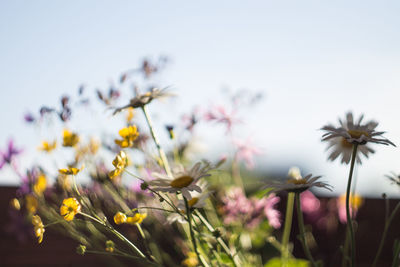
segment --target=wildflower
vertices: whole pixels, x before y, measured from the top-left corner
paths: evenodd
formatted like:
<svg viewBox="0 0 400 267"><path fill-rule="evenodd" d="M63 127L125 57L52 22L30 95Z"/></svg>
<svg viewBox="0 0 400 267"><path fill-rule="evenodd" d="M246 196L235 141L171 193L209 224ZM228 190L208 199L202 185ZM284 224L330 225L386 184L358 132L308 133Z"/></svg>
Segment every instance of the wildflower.
<svg viewBox="0 0 400 267"><path fill-rule="evenodd" d="M32 223L34 227L34 231L35 235L38 239L38 243L40 244L42 242L45 229L41 219L38 215L34 215L32 218Z"/></svg>
<svg viewBox="0 0 400 267"><path fill-rule="evenodd" d="M81 209L81 206L77 199L73 198L66 198L68 199L64 199L62 204L60 208L60 215L63 216L66 221L71 221L74 219L75 215L79 213Z"/></svg>
<svg viewBox="0 0 400 267"><path fill-rule="evenodd" d="M157 179L148 182L148 184L153 190L158 191L173 193L181 192L186 199L191 199L190 191L196 191L200 193L202 192L200 186L196 185L197 181L201 178L210 175L206 173L212 169L209 163L205 163L204 167L200 162L193 166L190 170L186 170L180 165L172 171L173 173L171 178L164 174L156 173L151 174Z"/></svg>
<svg viewBox="0 0 400 267"><path fill-rule="evenodd" d="M81 244L76 248L77 255L78 254L83 256L85 254L86 250L86 246L85 246Z"/></svg>
<svg viewBox="0 0 400 267"><path fill-rule="evenodd" d="M340 126L336 127L330 124L320 129L327 132L322 137L322 141L329 141L327 150L332 149L328 159L333 161L341 155L341 163L349 163L351 159L353 145L358 145L358 150L368 159L369 153L376 152L368 146L368 143L372 143L395 146L392 142L384 138L378 138L385 132L378 132L374 130L378 125L376 121L371 121L361 124L364 117L362 114L355 124L352 112L347 112L345 121L339 120ZM360 156L357 155L357 162L361 163Z"/></svg>
<svg viewBox="0 0 400 267"><path fill-rule="evenodd" d="M35 214L37 210L38 206L38 202L37 198L33 195L31 194L29 194L25 196L25 204L27 211L31 214Z"/></svg>
<svg viewBox="0 0 400 267"><path fill-rule="evenodd" d="M114 222L118 225L126 222L127 218L127 217L124 213L118 212L114 215Z"/></svg>
<svg viewBox="0 0 400 267"><path fill-rule="evenodd" d="M10 200L10 205L13 209L18 210L20 210L21 206L19 200L16 198L14 198Z"/></svg>
<svg viewBox="0 0 400 267"><path fill-rule="evenodd" d="M225 107L221 106L214 106L208 111L204 114L204 119L207 121L213 121L218 123L225 124L227 129L227 133L231 131L232 127L235 123L240 123L241 121L235 117L236 115L234 111L229 112Z"/></svg>
<svg viewBox="0 0 400 267"><path fill-rule="evenodd" d="M187 258L186 258L180 263L184 266L189 267L195 267L199 265L199 261L198 261L196 253L192 252L188 252L187 254Z"/></svg>
<svg viewBox="0 0 400 267"><path fill-rule="evenodd" d="M64 129L63 134L63 146L66 147L73 147L77 145L79 141L79 136L75 133L68 131L70 130Z"/></svg>
<svg viewBox="0 0 400 267"><path fill-rule="evenodd" d="M115 248L115 245L113 241L111 240L107 240L105 244L106 246L105 250L108 252L113 253Z"/></svg>
<svg viewBox="0 0 400 267"><path fill-rule="evenodd" d="M126 120L127 123L130 124L131 124L135 114L134 112L134 108L131 107L127 109Z"/></svg>
<svg viewBox="0 0 400 267"><path fill-rule="evenodd" d="M151 90L145 93L141 94L137 94L136 97L132 98L130 101L130 103L122 107L118 108L116 108L113 114L114 115L119 112L125 109L130 108L136 108L143 107L151 102L152 100L165 97L172 96L172 94L168 92L164 89L152 88Z"/></svg>
<svg viewBox="0 0 400 267"><path fill-rule="evenodd" d="M123 138L121 139L123 140L115 139L115 143L121 147L124 148L131 147L133 146L133 142L136 140L139 135L138 131L136 126L130 126L123 128L119 131L119 135Z"/></svg>
<svg viewBox="0 0 400 267"><path fill-rule="evenodd" d="M165 127L169 135L170 139L174 139L175 138L174 127L173 125L166 125Z"/></svg>
<svg viewBox="0 0 400 267"><path fill-rule="evenodd" d="M234 139L233 142L237 150L235 157L236 160L241 161L239 160L244 160L245 164L248 169L253 169L255 164L254 165L254 161L253 157L256 155L260 155L262 153L260 149L251 144L251 140L248 138L245 140Z"/></svg>
<svg viewBox="0 0 400 267"><path fill-rule="evenodd" d="M82 169L83 171L84 166L82 165L83 166L79 169L74 167L69 167L66 169L59 169L59 173L61 174L68 175L77 175Z"/></svg>
<svg viewBox="0 0 400 267"><path fill-rule="evenodd" d="M327 189L331 191L331 186L324 182L318 182L318 180L322 176L317 176L313 177L311 173L303 178L301 175L300 170L296 167L290 169L289 174L289 179L284 183L279 183L267 184L267 188L269 187L274 188L273 192L283 191L300 193L314 186L323 188Z"/></svg>
<svg viewBox="0 0 400 267"><path fill-rule="evenodd" d="M355 218L359 209L363 203L363 199L360 195L356 194L355 195L351 194L350 197L349 201L350 205L350 209L351 219ZM343 195L337 199L338 213L340 222L345 223L347 222L346 207L346 197L347 196Z"/></svg>
<svg viewBox="0 0 400 267"><path fill-rule="evenodd" d="M203 208L205 205L205 201L209 196L211 192L207 192L208 185L206 181L200 181L198 185L201 189L201 193L194 191L191 196L192 197L189 201L188 199L188 204L189 208ZM187 209L186 208L184 200L179 200L177 207L183 212Z"/></svg>
<svg viewBox="0 0 400 267"><path fill-rule="evenodd" d="M44 174L40 174L36 181L36 182L33 187L33 191L38 195L43 195L41 194L45 191L47 184L46 176Z"/></svg>
<svg viewBox="0 0 400 267"><path fill-rule="evenodd" d="M121 150L117 156L115 158L112 163L115 168L115 169L109 172L109 176L111 180L117 176L119 176L127 165L127 157L124 151Z"/></svg>
<svg viewBox="0 0 400 267"><path fill-rule="evenodd" d="M142 222L147 216L147 214L145 213L136 213L135 215L131 217L127 217L126 222L127 223L132 225L137 224L143 223Z"/></svg>
<svg viewBox="0 0 400 267"><path fill-rule="evenodd" d="M57 144L56 140L52 141L54 142L42 141L42 144L38 149L46 152L49 153L55 149L57 145Z"/></svg>
<svg viewBox="0 0 400 267"><path fill-rule="evenodd" d="M22 151L22 149L19 149L15 147L13 140L9 140L8 143L7 150L5 151L0 151L0 169L6 164L13 164L16 156L20 154Z"/></svg>

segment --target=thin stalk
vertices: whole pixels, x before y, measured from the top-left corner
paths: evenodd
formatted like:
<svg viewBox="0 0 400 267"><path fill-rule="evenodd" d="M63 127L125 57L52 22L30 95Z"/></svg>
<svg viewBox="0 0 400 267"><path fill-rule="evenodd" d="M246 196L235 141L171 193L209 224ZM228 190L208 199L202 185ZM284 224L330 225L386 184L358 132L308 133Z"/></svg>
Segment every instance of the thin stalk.
<svg viewBox="0 0 400 267"><path fill-rule="evenodd" d="M307 257L311 263L313 267L317 267L317 265L314 260L311 253L305 238L305 232L304 221L302 212L301 207L300 193L296 193L296 205L298 220L298 225L300 233L303 249Z"/></svg>
<svg viewBox="0 0 400 267"><path fill-rule="evenodd" d="M143 258L147 260L146 256L142 253L140 249L139 249L129 240L127 238L112 227L109 225L108 225L103 221L101 221L88 214L80 212L79 214L80 214L93 220L104 226L110 231L123 241L127 243L133 250Z"/></svg>
<svg viewBox="0 0 400 267"><path fill-rule="evenodd" d="M235 267L240 266L241 266L240 263L237 258L232 252L221 237L218 237L217 240L218 244L219 243L226 253L231 259L232 260ZM206 227L212 234L215 230L214 228L207 220L199 211L195 210L196 214L196 215L200 220Z"/></svg>
<svg viewBox="0 0 400 267"><path fill-rule="evenodd" d="M282 249L281 254L282 260L283 262L287 262L288 257L289 253L289 247L288 249L290 235L293 216L294 201L295 193L289 191L288 195L286 211L285 219L284 230L282 238Z"/></svg>
<svg viewBox="0 0 400 267"><path fill-rule="evenodd" d="M342 267L346 267L347 266L348 256L347 257L349 243L349 239L350 233L348 228L346 225L346 231L345 240L342 253L343 253L342 262Z"/></svg>
<svg viewBox="0 0 400 267"><path fill-rule="evenodd" d="M398 211L400 208L400 201L396 206L392 213L386 222L378 250L372 265L372 267L376 266L383 248L384 242L386 238L387 233L391 223L395 215Z"/></svg>
<svg viewBox="0 0 400 267"><path fill-rule="evenodd" d="M347 225L349 229L350 233L351 243L351 267L355 267L355 255L356 257L355 238L353 228L353 224L352 217L350 213L350 199L351 185L355 161L357 154L357 150L358 146L357 144L353 144L353 148L351 162L346 193L346 209Z"/></svg>
<svg viewBox="0 0 400 267"><path fill-rule="evenodd" d="M165 153L161 146L154 130L154 127L150 117L146 106L142 106L142 110L146 119L146 121L149 127L151 135L154 141L156 146L159 153L159 155L162 161L166 172L169 177L172 177L172 173L170 167Z"/></svg>
<svg viewBox="0 0 400 267"><path fill-rule="evenodd" d="M203 266L205 266L202 260L198 251L197 246L196 240L194 234L192 223L192 217L190 208L187 200L186 197L183 197L185 204L187 216L188 221L189 225L190 234L194 250L199 260Z"/></svg>

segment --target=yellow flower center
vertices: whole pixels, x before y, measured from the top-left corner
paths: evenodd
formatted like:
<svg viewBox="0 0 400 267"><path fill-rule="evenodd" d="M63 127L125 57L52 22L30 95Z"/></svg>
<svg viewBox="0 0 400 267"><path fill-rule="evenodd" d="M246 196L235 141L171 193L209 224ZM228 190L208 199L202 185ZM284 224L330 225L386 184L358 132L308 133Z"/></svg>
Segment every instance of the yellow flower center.
<svg viewBox="0 0 400 267"><path fill-rule="evenodd" d="M307 180L303 178L299 179L290 179L286 182L288 183L298 185L307 184Z"/></svg>
<svg viewBox="0 0 400 267"><path fill-rule="evenodd" d="M358 139L359 138L363 135L367 137L370 137L369 133L365 132L367 131L351 130L346 131L348 132L348 135L349 133L351 137L354 138Z"/></svg>
<svg viewBox="0 0 400 267"><path fill-rule="evenodd" d="M188 201L188 203L189 207L193 207L197 202L198 204L199 198L195 197L194 197Z"/></svg>
<svg viewBox="0 0 400 267"><path fill-rule="evenodd" d="M182 188L186 187L192 183L194 179L191 176L185 175L171 181L170 185L175 188Z"/></svg>

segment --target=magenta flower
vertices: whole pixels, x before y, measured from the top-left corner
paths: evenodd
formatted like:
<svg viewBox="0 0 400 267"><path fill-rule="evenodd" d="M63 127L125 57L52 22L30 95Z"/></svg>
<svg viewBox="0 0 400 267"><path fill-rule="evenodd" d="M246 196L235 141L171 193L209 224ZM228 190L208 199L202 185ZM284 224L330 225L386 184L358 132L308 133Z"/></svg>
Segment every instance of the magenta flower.
<svg viewBox="0 0 400 267"><path fill-rule="evenodd" d="M20 154L23 150L21 149L16 148L12 139L11 138L8 142L8 145L6 150L4 151L0 151L0 169L2 169L5 164L9 164L15 167L15 157Z"/></svg>

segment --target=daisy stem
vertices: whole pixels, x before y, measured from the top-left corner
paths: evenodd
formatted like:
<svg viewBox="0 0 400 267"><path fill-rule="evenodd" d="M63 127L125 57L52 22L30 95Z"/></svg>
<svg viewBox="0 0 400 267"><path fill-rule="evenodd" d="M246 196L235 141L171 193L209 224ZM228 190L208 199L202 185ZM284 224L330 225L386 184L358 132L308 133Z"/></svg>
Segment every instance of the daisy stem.
<svg viewBox="0 0 400 267"><path fill-rule="evenodd" d="M183 197L185 204L188 220L189 225L190 233L191 238L194 250L198 258L202 265L203 266L205 266L201 257L200 256L199 252L198 252L196 240L194 234L192 223L192 216L191 212L190 207L186 198L187 197Z"/></svg>
<svg viewBox="0 0 400 267"><path fill-rule="evenodd" d="M304 221L302 212L301 207L300 193L295 193L296 195L296 205L298 220L298 225L300 233L300 238L302 242L303 249L307 257L311 262L313 267L317 267L317 266L313 258L305 238L305 232Z"/></svg>
<svg viewBox="0 0 400 267"><path fill-rule="evenodd" d="M384 231L383 232L379 247L377 253L373 262L372 267L376 266L377 263L383 248L384 242L386 238L387 233L391 223L396 213L397 213L400 208L400 201L396 206L392 213L385 223Z"/></svg>
<svg viewBox="0 0 400 267"><path fill-rule="evenodd" d="M286 263L289 255L289 247L288 249L290 235L293 216L294 201L295 193L289 191L288 195L286 211L285 218L284 230L282 238L282 249L281 253L282 261Z"/></svg>
<svg viewBox="0 0 400 267"><path fill-rule="evenodd" d="M157 136L156 135L153 124L149 115L148 112L146 105L145 105L141 107L141 108L143 112L150 130L151 135L153 139L159 153L159 155L162 161L166 172L169 177L172 177L172 175L170 167L165 153L163 149L162 149Z"/></svg>
<svg viewBox="0 0 400 267"><path fill-rule="evenodd" d="M351 267L355 267L355 254L356 256L355 250L356 252L355 243L355 238L353 228L353 223L352 218L350 212L350 199L351 185L355 161L357 154L357 150L358 146L357 144L353 144L353 148L351 162L346 193L346 209L347 225L349 229L350 233L351 243Z"/></svg>

